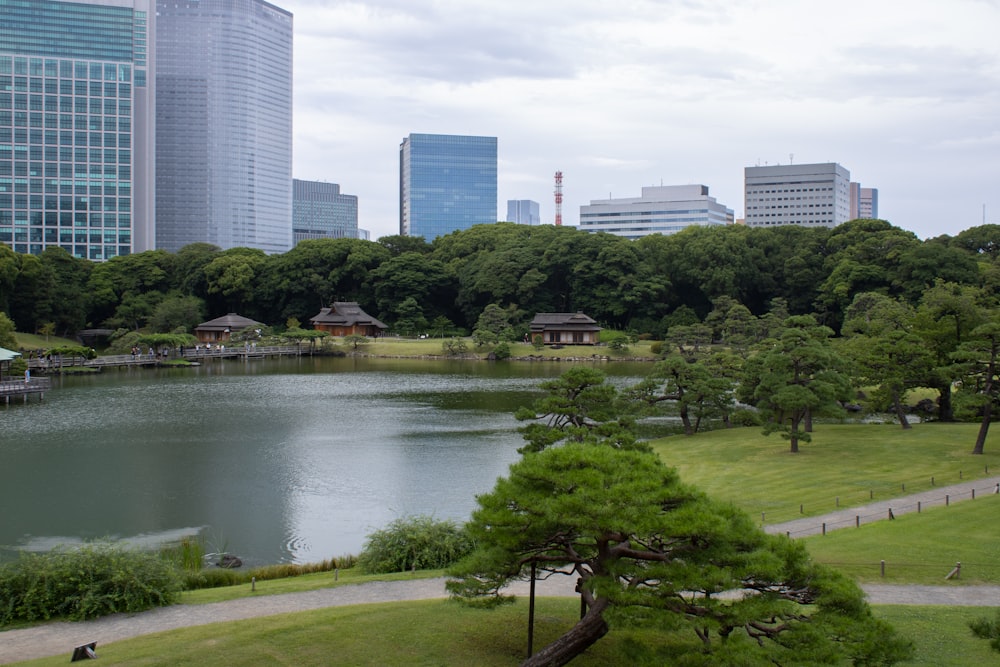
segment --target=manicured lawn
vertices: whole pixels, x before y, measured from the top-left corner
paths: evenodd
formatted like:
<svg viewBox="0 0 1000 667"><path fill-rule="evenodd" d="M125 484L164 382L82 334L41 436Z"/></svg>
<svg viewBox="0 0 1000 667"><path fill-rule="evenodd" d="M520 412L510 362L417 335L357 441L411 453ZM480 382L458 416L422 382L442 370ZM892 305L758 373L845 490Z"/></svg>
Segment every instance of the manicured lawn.
<svg viewBox="0 0 1000 667"><path fill-rule="evenodd" d="M15 337L19 348L30 350L46 349L54 347L79 346L79 341L53 336L44 336L26 333L15 332Z"/></svg>
<svg viewBox="0 0 1000 667"><path fill-rule="evenodd" d="M437 600L335 608L182 629L96 647L102 665L166 666L219 664L232 665L373 665L475 665L484 667L517 665L526 654L527 600L521 599L514 605L491 611L466 608L452 602ZM918 659L908 664L938 667L996 663L998 657L984 640L973 638L966 625L971 619L996 614L995 609L975 608L887 606L875 608L875 614L893 623L899 632L915 642ZM539 598L536 609L535 646L536 651L570 627L577 617L579 601L572 599ZM578 667L626 664L627 645L633 634L626 630L614 630L571 664ZM639 633L641 641L664 647L679 644L691 646L698 642L689 631L673 634L664 631ZM33 666L65 665L68 660L68 654L24 663Z"/></svg>
<svg viewBox="0 0 1000 667"><path fill-rule="evenodd" d="M655 441L653 446L668 464L677 468L683 478L717 498L730 500L758 518L764 513L767 524L836 510L838 497L841 508L860 505L874 499L885 499L931 489L931 477L937 487L1000 473L1000 426L991 430L983 456L970 455L979 425L927 423L906 431L895 425L845 424L816 424L812 442L800 444L800 453L790 454L788 442L775 435L763 437L759 428L722 429L689 437L675 436Z"/></svg>
<svg viewBox="0 0 1000 667"><path fill-rule="evenodd" d="M947 506L939 506L900 516L893 521L886 521L833 531L824 536L815 536L802 539L815 560L831 565L860 582L915 583L935 585L949 585L1000 584L1000 523L995 518L1000 515L1000 496L989 495ZM945 577L958 562L962 563L960 579L946 582ZM881 576L881 560L886 560L885 578Z"/></svg>

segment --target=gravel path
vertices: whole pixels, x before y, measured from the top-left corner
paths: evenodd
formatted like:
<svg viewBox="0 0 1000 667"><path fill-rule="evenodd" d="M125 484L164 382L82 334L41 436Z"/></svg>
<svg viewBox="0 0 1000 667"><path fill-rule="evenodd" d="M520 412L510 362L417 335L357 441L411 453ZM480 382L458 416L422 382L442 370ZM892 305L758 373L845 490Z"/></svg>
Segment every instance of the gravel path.
<svg viewBox="0 0 1000 667"><path fill-rule="evenodd" d="M350 585L292 594L266 595L203 605L175 605L136 614L120 614L84 622L55 622L28 628L0 632L0 665L60 654L70 655L74 647L94 641L101 645L137 636L190 626L331 607L383 602L446 598L443 578ZM766 532L801 537L827 531L888 519L890 509L896 515L998 492L1000 476L933 489L929 491L812 517L765 526ZM1000 606L1000 586L901 586L871 584L862 586L872 604L950 605L957 606ZM572 596L575 582L571 577L558 577L537 584L537 594L544 596ZM511 587L511 592L520 595L528 594L528 584L521 583ZM263 589L265 581L257 585Z"/></svg>

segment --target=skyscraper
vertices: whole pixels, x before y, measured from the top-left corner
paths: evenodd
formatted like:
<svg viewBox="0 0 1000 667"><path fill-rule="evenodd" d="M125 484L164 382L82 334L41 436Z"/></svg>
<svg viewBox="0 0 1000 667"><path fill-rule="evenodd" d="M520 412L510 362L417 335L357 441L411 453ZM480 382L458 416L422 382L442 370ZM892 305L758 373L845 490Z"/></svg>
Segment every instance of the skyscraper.
<svg viewBox="0 0 1000 667"><path fill-rule="evenodd" d="M156 248L174 251L194 242L209 242L222 248L251 247L278 254L292 247L292 14L261 0L158 0L156 38L158 58L156 120Z"/></svg>
<svg viewBox="0 0 1000 667"><path fill-rule="evenodd" d="M0 241L18 252L38 254L48 247L60 246L76 257L101 260L153 247L154 122L153 118L155 57L152 0L0 0Z"/></svg>
<svg viewBox="0 0 1000 667"><path fill-rule="evenodd" d="M329 238L358 238L358 196L341 194L339 184L293 179L293 231L295 244L304 239Z"/></svg>
<svg viewBox="0 0 1000 667"><path fill-rule="evenodd" d="M532 200L507 200L507 221L529 225L538 225L541 223L539 203Z"/></svg>
<svg viewBox="0 0 1000 667"><path fill-rule="evenodd" d="M799 225L814 227L834 227L850 219L850 172L837 163L782 165L745 168L745 221L748 226Z"/></svg>
<svg viewBox="0 0 1000 667"><path fill-rule="evenodd" d="M641 197L594 200L588 205L580 207L580 230L591 232L604 232L633 239L653 234L671 234L694 225L704 226L734 224L734 212L709 195L708 185L687 185L641 187Z"/></svg>
<svg viewBox="0 0 1000 667"><path fill-rule="evenodd" d="M400 145L400 234L407 236L422 236L428 241L454 231L467 229L474 225L497 222L497 137L420 134L410 134Z"/></svg>

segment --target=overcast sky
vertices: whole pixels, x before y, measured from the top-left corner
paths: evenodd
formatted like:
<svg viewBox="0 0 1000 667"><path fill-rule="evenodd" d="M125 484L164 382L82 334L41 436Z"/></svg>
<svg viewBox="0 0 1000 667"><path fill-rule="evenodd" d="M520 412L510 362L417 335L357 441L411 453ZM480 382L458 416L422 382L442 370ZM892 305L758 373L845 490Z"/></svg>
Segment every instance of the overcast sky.
<svg viewBox="0 0 1000 667"><path fill-rule="evenodd" d="M294 14L294 177L340 183L342 192L359 196L359 224L375 238L398 233L398 146L410 132L496 136L498 140L498 218L505 218L508 198L539 201L543 223L554 221L553 172L564 171L563 224L577 224L580 206L597 199L639 196L642 185L706 184L716 199L743 217L743 167L770 164L838 162L864 187L879 188L879 216L924 238L955 233L984 222L1000 223L1000 0L644 0L272 0Z"/></svg>

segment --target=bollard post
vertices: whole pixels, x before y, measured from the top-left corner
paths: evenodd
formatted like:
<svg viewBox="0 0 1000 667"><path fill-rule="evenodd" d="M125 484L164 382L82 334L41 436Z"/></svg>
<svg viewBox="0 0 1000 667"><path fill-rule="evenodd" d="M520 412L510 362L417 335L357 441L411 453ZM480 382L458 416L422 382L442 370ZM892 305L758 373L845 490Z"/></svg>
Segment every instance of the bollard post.
<svg viewBox="0 0 1000 667"><path fill-rule="evenodd" d="M334 580L337 581L339 580L339 568L335 568L334 571Z"/></svg>
<svg viewBox="0 0 1000 667"><path fill-rule="evenodd" d="M860 527L860 516L858 515L856 515L855 519L856 527Z"/></svg>
<svg viewBox="0 0 1000 667"><path fill-rule="evenodd" d="M761 522L764 523L765 521L765 512L761 512Z"/></svg>
<svg viewBox="0 0 1000 667"><path fill-rule="evenodd" d="M251 581L251 590L252 592L255 591L256 578L252 576Z"/></svg>
<svg viewBox="0 0 1000 667"><path fill-rule="evenodd" d="M905 487L905 483L902 483L901 488L904 493L906 489Z"/></svg>
<svg viewBox="0 0 1000 667"><path fill-rule="evenodd" d="M950 502L950 497L947 493L945 497L946 505L947 506L949 506Z"/></svg>
<svg viewBox="0 0 1000 667"><path fill-rule="evenodd" d="M826 522L823 522L822 527L822 535L825 536L826 534Z"/></svg>
<svg viewBox="0 0 1000 667"><path fill-rule="evenodd" d="M790 530L786 530L786 538L790 539Z"/></svg>
<svg viewBox="0 0 1000 667"><path fill-rule="evenodd" d="M870 489L870 499L873 499L874 494L873 489Z"/></svg>
<svg viewBox="0 0 1000 667"><path fill-rule="evenodd" d="M975 498L975 488L972 488L971 493L971 499L974 500Z"/></svg>
<svg viewBox="0 0 1000 667"><path fill-rule="evenodd" d="M804 514L803 504L800 504L800 514Z"/></svg>
<svg viewBox="0 0 1000 667"><path fill-rule="evenodd" d="M935 486L935 479L933 475L931 478L931 485L932 487Z"/></svg>
<svg viewBox="0 0 1000 667"><path fill-rule="evenodd" d="M885 568L886 562L883 558L880 563L881 575L884 579L885 576Z"/></svg>
<svg viewBox="0 0 1000 667"><path fill-rule="evenodd" d="M917 510L919 514L921 511L921 505L922 507L921 501L918 501L917 504Z"/></svg>
<svg viewBox="0 0 1000 667"><path fill-rule="evenodd" d="M1000 494L1000 483L997 483L995 492L996 494Z"/></svg>
<svg viewBox="0 0 1000 667"><path fill-rule="evenodd" d="M840 496L836 497L836 507L838 507L838 509L840 505L839 501L839 497Z"/></svg>
<svg viewBox="0 0 1000 667"><path fill-rule="evenodd" d="M963 479L963 474L961 470L959 472L959 478L962 479Z"/></svg>
<svg viewBox="0 0 1000 667"><path fill-rule="evenodd" d="M893 520L895 519L894 514L891 507L889 508L888 509L888 518L889 520Z"/></svg>

